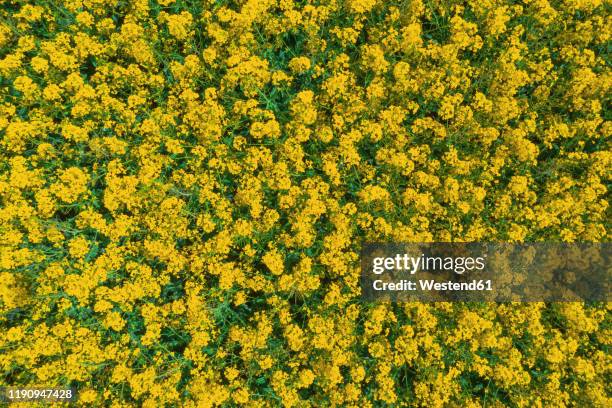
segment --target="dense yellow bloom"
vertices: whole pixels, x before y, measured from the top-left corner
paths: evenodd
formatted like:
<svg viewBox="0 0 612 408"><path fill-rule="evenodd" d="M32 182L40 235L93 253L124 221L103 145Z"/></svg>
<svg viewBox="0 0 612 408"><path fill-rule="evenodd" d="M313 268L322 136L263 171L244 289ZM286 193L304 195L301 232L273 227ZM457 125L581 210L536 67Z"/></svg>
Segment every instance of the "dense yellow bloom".
<svg viewBox="0 0 612 408"><path fill-rule="evenodd" d="M0 10L0 297L0 386L76 386L79 405L123 407L312 406L515 406L520 407L611 406L608 387L610 333L608 304L367 303L361 299L359 260L362 242L533 242L596 242L609 240L610 137L609 4L600 0L484 0L479 2L346 0L296 1L61 0L41 2L12 2Z"/></svg>

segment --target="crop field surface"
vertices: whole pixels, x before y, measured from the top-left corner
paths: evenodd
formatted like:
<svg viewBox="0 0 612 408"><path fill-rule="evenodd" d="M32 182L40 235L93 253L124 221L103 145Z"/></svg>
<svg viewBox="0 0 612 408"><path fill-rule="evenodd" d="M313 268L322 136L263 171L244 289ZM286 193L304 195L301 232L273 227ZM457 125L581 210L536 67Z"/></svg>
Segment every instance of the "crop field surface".
<svg viewBox="0 0 612 408"><path fill-rule="evenodd" d="M0 0L0 387L47 387L76 389L76 399L57 406L112 407L488 407L611 407L610 303L374 302L363 299L360 284L360 249L364 242L610 242L609 189L612 169L611 58L612 2L600 0L245 0ZM49 406L40 399L14 405Z"/></svg>

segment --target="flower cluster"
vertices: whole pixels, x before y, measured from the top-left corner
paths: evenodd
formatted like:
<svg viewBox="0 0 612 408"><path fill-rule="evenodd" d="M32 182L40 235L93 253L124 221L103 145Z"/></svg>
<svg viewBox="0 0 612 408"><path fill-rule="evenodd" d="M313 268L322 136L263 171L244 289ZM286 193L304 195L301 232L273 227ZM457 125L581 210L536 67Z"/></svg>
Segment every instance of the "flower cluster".
<svg viewBox="0 0 612 408"><path fill-rule="evenodd" d="M391 3L381 0L73 0L39 1L6 0L0 12L0 386L71 386L78 389L78 404L115 407L312 406L465 406L609 406L610 320L608 304L365 303L360 298L359 255L361 242L527 242L531 241L598 242L609 240L608 186L612 167L610 106L610 42L612 26L608 3L601 0L405 0Z"/></svg>

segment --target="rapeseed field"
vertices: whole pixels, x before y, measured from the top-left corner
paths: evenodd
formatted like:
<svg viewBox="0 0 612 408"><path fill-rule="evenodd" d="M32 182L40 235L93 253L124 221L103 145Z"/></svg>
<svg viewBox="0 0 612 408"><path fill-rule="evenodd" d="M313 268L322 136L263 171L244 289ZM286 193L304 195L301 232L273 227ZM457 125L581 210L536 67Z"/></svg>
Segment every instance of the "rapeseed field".
<svg viewBox="0 0 612 408"><path fill-rule="evenodd" d="M1 0L0 27L0 386L74 387L79 393L75 406L136 407L610 407L611 332L608 303L414 303L365 302L361 297L359 255L362 242L609 242L609 188L612 168L610 94L611 2L600 0L173 0Z"/></svg>

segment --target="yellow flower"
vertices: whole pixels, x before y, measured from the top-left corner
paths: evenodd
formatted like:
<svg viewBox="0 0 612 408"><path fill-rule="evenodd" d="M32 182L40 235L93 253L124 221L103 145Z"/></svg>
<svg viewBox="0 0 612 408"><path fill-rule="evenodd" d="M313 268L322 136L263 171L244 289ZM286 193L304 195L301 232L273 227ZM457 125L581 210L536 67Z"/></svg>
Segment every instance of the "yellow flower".
<svg viewBox="0 0 612 408"><path fill-rule="evenodd" d="M311 65L310 59L306 57L295 57L290 60L288 66L289 68L292 72L297 74L302 73L310 69Z"/></svg>
<svg viewBox="0 0 612 408"><path fill-rule="evenodd" d="M81 236L79 236L68 242L69 252L71 256L77 259L83 259L89 251L89 245L88 240Z"/></svg>
<svg viewBox="0 0 612 408"><path fill-rule="evenodd" d="M262 261L271 272L275 275L279 275L283 273L284 269L284 260L282 254L276 249L272 249L274 250L269 251L262 257Z"/></svg>
<svg viewBox="0 0 612 408"><path fill-rule="evenodd" d="M359 14L368 12L369 11L373 8L376 3L376 0L351 0L349 1L348 2L348 6L350 10L354 12Z"/></svg>

